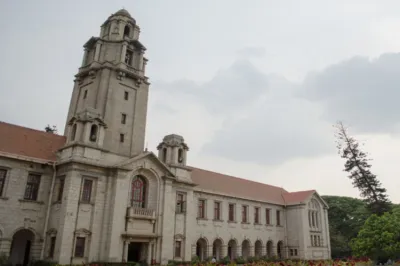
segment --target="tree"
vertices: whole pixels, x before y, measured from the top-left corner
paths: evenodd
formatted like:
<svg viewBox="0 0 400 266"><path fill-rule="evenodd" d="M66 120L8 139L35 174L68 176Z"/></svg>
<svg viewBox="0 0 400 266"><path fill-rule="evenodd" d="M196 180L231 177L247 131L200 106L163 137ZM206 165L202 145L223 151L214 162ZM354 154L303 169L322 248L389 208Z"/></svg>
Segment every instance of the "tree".
<svg viewBox="0 0 400 266"><path fill-rule="evenodd" d="M350 242L351 247L355 256L367 256L379 262L385 262L389 259L395 259L400 257L400 209L396 209L391 213L386 213L380 216L374 214L369 217L359 232L357 237Z"/></svg>
<svg viewBox="0 0 400 266"><path fill-rule="evenodd" d="M332 258L338 258L349 257L353 254L349 243L351 239L355 238L367 219L370 215L369 211L366 207L366 203L360 199L338 196L322 196L322 197L329 207L328 215L330 236L331 252Z"/></svg>
<svg viewBox="0 0 400 266"><path fill-rule="evenodd" d="M391 204L386 193L386 189L381 186L381 184L377 178L371 171L371 165L368 163L367 154L360 150L359 144L353 137L349 136L347 130L341 122L338 122L336 126L337 130L336 136L337 140L337 147L342 158L346 159L344 171L349 173L349 178L351 179L354 186L359 189L361 196L367 204L367 206L371 213L381 215L391 209Z"/></svg>
<svg viewBox="0 0 400 266"><path fill-rule="evenodd" d="M52 127L48 124L45 128L45 130L46 132L55 134L57 133L57 129L55 125L52 126Z"/></svg>

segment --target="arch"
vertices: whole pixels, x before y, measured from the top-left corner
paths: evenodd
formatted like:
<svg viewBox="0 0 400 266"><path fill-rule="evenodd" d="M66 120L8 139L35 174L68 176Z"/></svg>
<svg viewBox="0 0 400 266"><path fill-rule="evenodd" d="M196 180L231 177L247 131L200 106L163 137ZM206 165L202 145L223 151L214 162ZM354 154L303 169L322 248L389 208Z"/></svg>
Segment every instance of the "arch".
<svg viewBox="0 0 400 266"><path fill-rule="evenodd" d="M259 258L262 257L262 242L261 240L257 240L255 243L254 247L255 253L255 257Z"/></svg>
<svg viewBox="0 0 400 266"><path fill-rule="evenodd" d="M270 258L273 256L273 243L270 239L268 242L267 240L266 249L267 257Z"/></svg>
<svg viewBox="0 0 400 266"><path fill-rule="evenodd" d="M124 28L124 38L125 36L129 37L130 33L130 28L127 24Z"/></svg>
<svg viewBox="0 0 400 266"><path fill-rule="evenodd" d="M184 161L183 150L184 149L180 148L178 150L178 163L182 163Z"/></svg>
<svg viewBox="0 0 400 266"><path fill-rule="evenodd" d="M97 140L98 130L98 126L95 124L94 124L91 126L89 140L92 142L96 142Z"/></svg>
<svg viewBox="0 0 400 266"><path fill-rule="evenodd" d="M77 128L77 124L74 124L72 127L71 133L70 140L73 141L75 140Z"/></svg>
<svg viewBox="0 0 400 266"><path fill-rule="evenodd" d="M230 239L228 243L228 255L232 261L233 260L237 257L237 243L236 239Z"/></svg>
<svg viewBox="0 0 400 266"><path fill-rule="evenodd" d="M284 254L282 253L284 252L283 247L284 249L283 245L283 241L279 241L277 244L277 255L279 259L283 259L284 255L283 257Z"/></svg>
<svg viewBox="0 0 400 266"><path fill-rule="evenodd" d="M208 242L206 238L202 237L203 238L199 238L196 243L196 255L199 257L200 261L203 261L207 259L207 250Z"/></svg>
<svg viewBox="0 0 400 266"><path fill-rule="evenodd" d="M216 238L213 242L213 253L212 255L217 261L223 258L223 240L220 238Z"/></svg>
<svg viewBox="0 0 400 266"><path fill-rule="evenodd" d="M10 262L14 265L20 264L23 265L28 265L31 259L31 254L32 246L34 242L35 238L35 232L29 229L23 228L18 230L13 234L12 239L10 254Z"/></svg>
<svg viewBox="0 0 400 266"><path fill-rule="evenodd" d="M246 239L244 241L243 239L242 246L242 256L245 260L246 259L250 256L250 241Z"/></svg>
<svg viewBox="0 0 400 266"><path fill-rule="evenodd" d="M132 178L131 183L131 188L130 193L131 191L130 200L130 205L134 207L142 208L146 208L148 189L148 182L146 178L144 176L140 175L136 175Z"/></svg>

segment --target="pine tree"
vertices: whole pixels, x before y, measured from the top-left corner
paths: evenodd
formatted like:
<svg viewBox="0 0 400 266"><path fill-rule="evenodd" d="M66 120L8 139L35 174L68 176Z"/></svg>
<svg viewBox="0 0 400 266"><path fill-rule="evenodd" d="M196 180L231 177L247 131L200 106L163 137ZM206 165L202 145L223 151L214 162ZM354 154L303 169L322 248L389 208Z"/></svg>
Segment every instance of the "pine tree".
<svg viewBox="0 0 400 266"><path fill-rule="evenodd" d="M49 133L57 134L57 129L55 125L52 126L52 128L49 124L45 127L45 131Z"/></svg>
<svg viewBox="0 0 400 266"><path fill-rule="evenodd" d="M353 184L355 188L358 188L361 196L367 204L367 206L372 213L380 215L391 210L391 203L386 193L386 189L382 187L381 183L371 171L371 166L369 163L370 159L367 158L367 154L360 150L359 143L353 137L349 136L347 130L342 122L338 122L336 126L337 131L336 135L337 141L337 147L342 158L346 159L344 171L348 172Z"/></svg>

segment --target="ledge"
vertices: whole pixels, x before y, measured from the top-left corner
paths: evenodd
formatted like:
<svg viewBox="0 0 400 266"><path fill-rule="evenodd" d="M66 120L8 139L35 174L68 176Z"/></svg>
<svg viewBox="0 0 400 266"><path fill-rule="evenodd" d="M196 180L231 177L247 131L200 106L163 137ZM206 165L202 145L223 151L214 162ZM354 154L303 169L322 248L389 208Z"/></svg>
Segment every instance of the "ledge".
<svg viewBox="0 0 400 266"><path fill-rule="evenodd" d="M0 200L9 200L9 197L0 197Z"/></svg>
<svg viewBox="0 0 400 266"><path fill-rule="evenodd" d="M19 199L20 202L31 203L37 204L44 205L44 202L42 201L31 200L23 199Z"/></svg>

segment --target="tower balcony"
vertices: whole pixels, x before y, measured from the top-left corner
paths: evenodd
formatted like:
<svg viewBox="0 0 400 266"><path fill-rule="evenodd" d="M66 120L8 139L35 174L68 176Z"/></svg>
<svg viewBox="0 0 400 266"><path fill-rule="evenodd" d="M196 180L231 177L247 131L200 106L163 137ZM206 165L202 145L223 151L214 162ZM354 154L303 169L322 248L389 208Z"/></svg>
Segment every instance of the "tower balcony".
<svg viewBox="0 0 400 266"><path fill-rule="evenodd" d="M133 206L127 208L127 219L132 219L151 220L155 220L155 211L151 209L142 208Z"/></svg>

